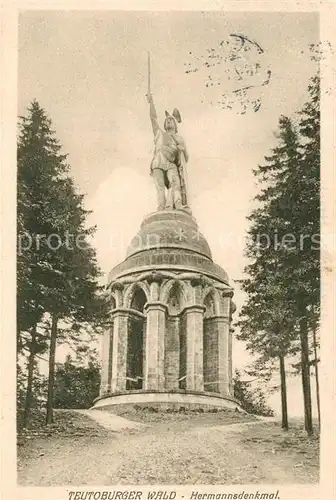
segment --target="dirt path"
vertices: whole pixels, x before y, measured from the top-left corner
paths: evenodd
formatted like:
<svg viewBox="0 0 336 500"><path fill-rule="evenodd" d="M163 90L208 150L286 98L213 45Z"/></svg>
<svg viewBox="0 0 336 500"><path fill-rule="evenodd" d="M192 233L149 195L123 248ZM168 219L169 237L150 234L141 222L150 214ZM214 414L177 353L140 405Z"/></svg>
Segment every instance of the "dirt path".
<svg viewBox="0 0 336 500"><path fill-rule="evenodd" d="M173 422L122 430L114 432L105 428L102 435L72 438L52 438L48 440L40 438L33 440L28 454L22 457L19 467L19 481L21 485L57 486L72 485L159 484L245 484L250 483L285 484L317 482L316 457L289 447L283 446L284 439L280 429L272 423L262 422L223 426L189 426Z"/></svg>
<svg viewBox="0 0 336 500"><path fill-rule="evenodd" d="M101 426L108 430L112 431L117 432L127 429L137 429L145 426L144 424L139 422L135 422L117 415L102 411L93 409L88 410L72 410L84 415L89 418L93 420Z"/></svg>

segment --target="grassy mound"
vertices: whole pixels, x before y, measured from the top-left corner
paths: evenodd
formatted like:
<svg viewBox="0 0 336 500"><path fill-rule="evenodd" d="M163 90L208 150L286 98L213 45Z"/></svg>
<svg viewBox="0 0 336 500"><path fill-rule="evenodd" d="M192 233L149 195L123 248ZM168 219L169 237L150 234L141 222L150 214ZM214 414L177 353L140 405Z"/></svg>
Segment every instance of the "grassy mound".
<svg viewBox="0 0 336 500"><path fill-rule="evenodd" d="M98 409L127 419L151 425L155 424L175 422L186 422L193 426L194 424L207 426L216 425L224 425L234 423L254 421L256 417L247 413L227 408L213 408L206 411L203 409L189 409L182 407L178 409L162 409L151 405L145 406L119 406L104 407Z"/></svg>
<svg viewBox="0 0 336 500"><path fill-rule="evenodd" d="M59 437L63 438L72 437L91 437L100 436L104 429L101 430L94 421L84 415L71 410L54 410L54 424L45 425L45 411L41 410L32 410L30 416L28 428L23 428L23 411L18 411L17 416L17 442L18 446L25 446L31 439L41 437Z"/></svg>

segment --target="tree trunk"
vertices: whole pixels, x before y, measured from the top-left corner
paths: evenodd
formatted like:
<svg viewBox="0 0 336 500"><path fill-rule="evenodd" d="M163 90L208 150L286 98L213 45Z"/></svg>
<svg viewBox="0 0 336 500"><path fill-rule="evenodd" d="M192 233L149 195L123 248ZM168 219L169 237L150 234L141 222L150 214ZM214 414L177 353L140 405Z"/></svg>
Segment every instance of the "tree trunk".
<svg viewBox="0 0 336 500"><path fill-rule="evenodd" d="M20 353L22 349L22 345L21 330L20 320L18 318L17 323L17 329L16 340L17 344L16 351L16 357L18 363L19 357L19 353ZM17 315L19 314L18 312Z"/></svg>
<svg viewBox="0 0 336 500"><path fill-rule="evenodd" d="M287 401L287 394L286 379L285 364L285 360L283 355L279 356L280 369L281 391L281 398L282 420L282 429L287 430L288 430L288 422Z"/></svg>
<svg viewBox="0 0 336 500"><path fill-rule="evenodd" d="M305 316L300 319L300 330L301 352L301 367L302 383L303 393L304 407L305 425L305 429L309 436L313 434L312 414L311 391L309 361L308 333L307 320Z"/></svg>
<svg viewBox="0 0 336 500"><path fill-rule="evenodd" d="M320 403L320 398L319 383L318 362L317 350L316 333L316 327L314 324L313 331L313 343L314 347L315 367L315 371L316 391L317 407L318 417L318 421L319 431L321 426Z"/></svg>
<svg viewBox="0 0 336 500"><path fill-rule="evenodd" d="M46 424L53 424L53 399L54 387L55 365L56 342L57 338L57 324L58 318L54 313L52 317L51 332L50 346L49 359L49 366L48 389L46 413Z"/></svg>
<svg viewBox="0 0 336 500"><path fill-rule="evenodd" d="M25 401L23 421L23 427L27 427L29 421L29 417L32 399L33 389L34 368L35 362L36 344L37 322L32 328L31 333L31 340L27 371L28 371L27 381L27 385Z"/></svg>

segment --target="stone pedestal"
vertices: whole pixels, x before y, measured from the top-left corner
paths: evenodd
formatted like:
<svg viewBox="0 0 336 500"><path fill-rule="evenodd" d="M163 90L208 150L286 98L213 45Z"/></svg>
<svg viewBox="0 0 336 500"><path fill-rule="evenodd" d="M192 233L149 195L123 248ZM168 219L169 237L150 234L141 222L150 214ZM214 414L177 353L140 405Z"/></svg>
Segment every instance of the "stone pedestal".
<svg viewBox="0 0 336 500"><path fill-rule="evenodd" d="M164 339L165 333L166 306L158 302L154 303L147 303L145 309L147 320L146 324L145 341L144 376L144 390L164 390L164 351L165 343Z"/></svg>
<svg viewBox="0 0 336 500"><path fill-rule="evenodd" d="M185 312L186 338L186 390L203 391L204 387L203 386L203 317L204 307L195 305L186 308Z"/></svg>

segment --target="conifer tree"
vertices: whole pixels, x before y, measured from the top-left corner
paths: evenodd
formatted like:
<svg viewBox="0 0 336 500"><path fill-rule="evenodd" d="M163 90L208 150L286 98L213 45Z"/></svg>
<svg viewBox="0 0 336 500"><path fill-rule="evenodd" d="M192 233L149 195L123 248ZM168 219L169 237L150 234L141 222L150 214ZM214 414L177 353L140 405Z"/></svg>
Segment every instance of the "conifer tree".
<svg viewBox="0 0 336 500"><path fill-rule="evenodd" d="M319 131L319 78L315 77L309 87L310 99L299 114L300 119L296 128L288 117L281 117L279 123L278 146L272 149L272 154L265 158L265 164L257 168L254 173L261 182L261 192L255 199L260 203L249 218L251 225L246 253L252 262L246 268L247 277L243 282L243 288L248 296L248 302L242 310L240 325L242 329L238 337L248 342L248 347L251 351L278 357L282 382L282 401L285 406L285 379L284 360L286 353L294 354L299 348L301 355L301 369L305 419L305 428L308 434L313 433L311 404L309 344L309 331L316 322L319 311L319 232L320 228L319 185L320 146ZM285 412L283 412L283 426L285 422ZM315 311L315 318L312 317L311 311Z"/></svg>
<svg viewBox="0 0 336 500"><path fill-rule="evenodd" d="M21 117L21 130L18 147L18 182L22 211L20 211L20 230L24 232L19 235L18 282L18 313L20 329L31 328L32 335L30 367L34 366L33 360L36 349L34 345L36 325L46 314L51 318L49 358L48 400L46 422L51 424L53 420L52 406L53 402L55 359L59 320L79 322L98 322L107 319L106 303L99 282L100 271L97 264L95 252L90 243L89 239L95 228L86 228L86 218L88 213L83 206L83 195L78 194L69 173L69 167L66 161L66 156L60 153L61 148L51 128L51 121L35 100L28 111L28 117ZM30 244L22 245L23 237ZM32 379L31 373L27 380Z"/></svg>
<svg viewBox="0 0 336 500"><path fill-rule="evenodd" d="M248 299L241 312L239 324L241 330L236 337L247 342L247 347L252 353L265 356L263 360L278 359L281 385L282 421L282 428L288 429L287 401L285 360L291 345L295 323L287 296L287 283L290 278L286 266L287 253L291 251L287 245L290 223L283 215L285 208L283 202L283 197L291 168L296 168L298 160L298 137L290 120L282 116L279 121L279 144L274 148L270 156L265 157L265 165L258 167L254 172L261 182L262 188L260 193L256 198L258 205L249 217L251 224L249 231L246 252L251 262L245 269L247 277L242 284L243 290L247 293Z"/></svg>

